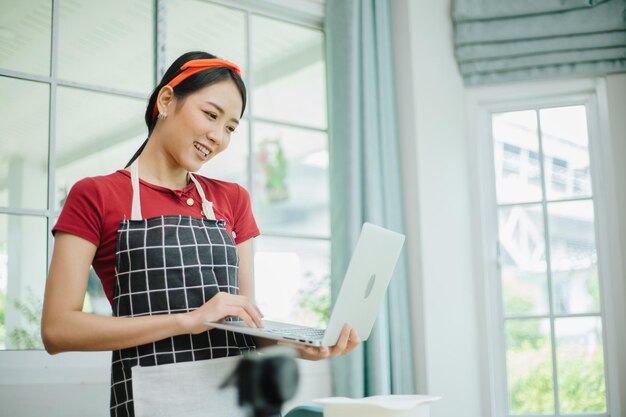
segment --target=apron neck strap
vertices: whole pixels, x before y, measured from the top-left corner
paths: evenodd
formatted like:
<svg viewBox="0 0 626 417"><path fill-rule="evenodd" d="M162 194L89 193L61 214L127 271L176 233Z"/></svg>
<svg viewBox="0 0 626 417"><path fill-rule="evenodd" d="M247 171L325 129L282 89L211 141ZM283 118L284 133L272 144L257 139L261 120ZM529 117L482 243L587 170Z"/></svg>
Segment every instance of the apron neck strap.
<svg viewBox="0 0 626 417"><path fill-rule="evenodd" d="M138 158L134 160L130 167L132 190L133 188L132 203L131 220L142 220L140 196L139 193L139 185ZM189 175L202 199L202 208L205 218L212 220L216 219L213 208L213 204L207 200L203 189L198 181L190 172Z"/></svg>
<svg viewBox="0 0 626 417"><path fill-rule="evenodd" d="M213 206L212 202L211 202L206 199L204 191L199 182L192 173L189 173L190 178L194 183L199 194L201 196L203 213L205 217L210 220L217 220L214 213Z"/></svg>
<svg viewBox="0 0 626 417"><path fill-rule="evenodd" d="M141 210L141 206L139 192L139 185L138 162L138 157L131 165L131 180L133 192L132 203L131 220L142 220Z"/></svg>

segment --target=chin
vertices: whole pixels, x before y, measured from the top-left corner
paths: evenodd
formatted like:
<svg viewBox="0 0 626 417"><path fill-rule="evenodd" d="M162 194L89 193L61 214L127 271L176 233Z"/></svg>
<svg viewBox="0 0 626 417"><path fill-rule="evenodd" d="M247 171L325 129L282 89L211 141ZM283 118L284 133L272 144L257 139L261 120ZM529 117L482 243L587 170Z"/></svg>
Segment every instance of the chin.
<svg viewBox="0 0 626 417"><path fill-rule="evenodd" d="M181 166L187 170L189 172L196 172L202 168L205 164L212 160L212 158L216 155L214 154L210 154L206 160L200 160L196 157L193 158L185 161L180 161L182 162Z"/></svg>
<svg viewBox="0 0 626 417"><path fill-rule="evenodd" d="M196 172L201 169L204 164L204 162L198 161L180 161L183 162L179 164L182 168L189 172Z"/></svg>

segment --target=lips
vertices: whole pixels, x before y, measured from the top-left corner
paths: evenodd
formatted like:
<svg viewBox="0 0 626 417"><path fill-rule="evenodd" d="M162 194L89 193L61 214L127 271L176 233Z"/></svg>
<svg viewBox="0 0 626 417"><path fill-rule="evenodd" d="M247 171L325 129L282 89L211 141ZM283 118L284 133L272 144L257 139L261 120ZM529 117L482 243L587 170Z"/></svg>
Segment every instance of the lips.
<svg viewBox="0 0 626 417"><path fill-rule="evenodd" d="M198 142L194 142L193 144L196 149L202 154L205 159L212 153L211 149L210 149Z"/></svg>

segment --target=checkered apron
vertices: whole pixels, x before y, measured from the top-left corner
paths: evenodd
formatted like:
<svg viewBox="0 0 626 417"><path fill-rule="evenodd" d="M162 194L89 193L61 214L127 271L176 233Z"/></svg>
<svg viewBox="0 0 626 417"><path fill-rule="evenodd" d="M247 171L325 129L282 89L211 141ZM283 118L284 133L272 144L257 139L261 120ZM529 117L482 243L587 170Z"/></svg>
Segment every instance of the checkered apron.
<svg viewBox="0 0 626 417"><path fill-rule="evenodd" d="M216 220L211 206L197 180L190 174L202 199L204 219L180 215L171 215L142 219L139 195L138 167L136 162L131 165L131 179L133 190L132 219L119 222L116 257L116 282L113 303L113 316L130 317L187 312L199 307L220 291L238 295L238 257L235 243L227 231L223 220ZM135 416L132 388L132 368L138 365L142 367L237 356L256 347L250 337L215 329L195 335L178 335L139 346L114 351L112 357L112 375L110 404L112 417Z"/></svg>

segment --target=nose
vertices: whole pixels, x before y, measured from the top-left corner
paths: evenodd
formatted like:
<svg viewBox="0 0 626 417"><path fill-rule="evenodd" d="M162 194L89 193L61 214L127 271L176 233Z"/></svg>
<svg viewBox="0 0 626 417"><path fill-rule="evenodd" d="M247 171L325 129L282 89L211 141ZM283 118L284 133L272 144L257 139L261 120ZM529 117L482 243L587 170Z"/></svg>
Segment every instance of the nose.
<svg viewBox="0 0 626 417"><path fill-rule="evenodd" d="M207 139L219 146L222 143L223 139L223 130L218 128L213 128L208 131L206 135Z"/></svg>

